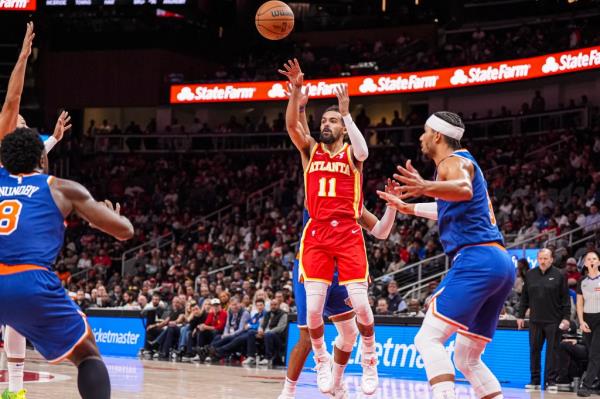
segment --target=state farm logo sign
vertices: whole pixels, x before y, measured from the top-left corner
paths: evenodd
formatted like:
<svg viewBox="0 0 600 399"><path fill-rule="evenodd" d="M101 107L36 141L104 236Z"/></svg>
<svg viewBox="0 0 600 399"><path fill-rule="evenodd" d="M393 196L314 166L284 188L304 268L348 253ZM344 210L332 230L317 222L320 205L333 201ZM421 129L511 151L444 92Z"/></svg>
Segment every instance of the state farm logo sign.
<svg viewBox="0 0 600 399"><path fill-rule="evenodd" d="M335 95L335 88L339 86L342 83L328 83L324 81L317 81L315 82L305 82L303 91L310 97L331 97ZM282 83L274 83L270 89L267 93L268 98L273 99L278 99L287 98L287 94Z"/></svg>
<svg viewBox="0 0 600 399"><path fill-rule="evenodd" d="M542 67L542 71L544 74L555 73L561 71L571 71L600 65L600 51L593 49L591 51L585 52L580 52L575 55L569 54L565 54L559 57L558 62L555 56L549 56Z"/></svg>
<svg viewBox="0 0 600 399"><path fill-rule="evenodd" d="M529 64L515 65L511 66L507 64L502 64L498 66L488 66L487 68L475 67L469 69L466 74L464 69L456 69L453 75L450 79L450 84L454 86L477 83L482 83L515 79L524 78L528 77L532 66Z"/></svg>
<svg viewBox="0 0 600 399"><path fill-rule="evenodd" d="M177 100L181 102L209 101L212 100L222 100L224 101L229 100L252 99L256 90L254 87L242 88L237 88L230 85L223 87L215 86L211 88L207 86L199 86L192 90L192 88L187 86L182 87L180 91L176 96Z"/></svg>
<svg viewBox="0 0 600 399"><path fill-rule="evenodd" d="M36 11L36 0L0 0L0 10L28 11Z"/></svg>
<svg viewBox="0 0 600 399"><path fill-rule="evenodd" d="M381 77L376 80L372 78L365 78L359 88L360 93L394 92L424 89L432 89L436 88L439 79L439 75L424 76L420 77L414 74L407 77L400 76L393 78L394 77L385 76Z"/></svg>

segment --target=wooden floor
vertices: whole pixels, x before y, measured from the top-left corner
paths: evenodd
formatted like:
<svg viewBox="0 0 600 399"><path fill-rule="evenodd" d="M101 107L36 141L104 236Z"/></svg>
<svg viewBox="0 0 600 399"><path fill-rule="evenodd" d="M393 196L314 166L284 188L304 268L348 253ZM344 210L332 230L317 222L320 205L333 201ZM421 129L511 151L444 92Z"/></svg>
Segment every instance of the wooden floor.
<svg viewBox="0 0 600 399"><path fill-rule="evenodd" d="M261 368L249 368L196 364L188 364L117 358L105 358L111 376L113 399L196 399L257 398L264 399L277 398L283 384L285 370L269 370ZM25 384L28 399L79 399L76 383L76 368L67 363L59 365L47 365L36 352L28 352L28 359L26 364L27 378L40 378L38 382L29 382ZM381 378L380 389L372 398L425 399L431 398L427 383L388 378ZM505 399L553 399L575 398L575 393L531 393L518 389L507 388L503 391ZM304 399L326 397L317 392L314 373L306 372L302 376L298 386L297 399ZM360 392L360 376L350 375L345 378L352 398L365 398ZM458 385L457 390L459 399L477 399L467 385ZM0 390L5 390L6 384L0 383Z"/></svg>

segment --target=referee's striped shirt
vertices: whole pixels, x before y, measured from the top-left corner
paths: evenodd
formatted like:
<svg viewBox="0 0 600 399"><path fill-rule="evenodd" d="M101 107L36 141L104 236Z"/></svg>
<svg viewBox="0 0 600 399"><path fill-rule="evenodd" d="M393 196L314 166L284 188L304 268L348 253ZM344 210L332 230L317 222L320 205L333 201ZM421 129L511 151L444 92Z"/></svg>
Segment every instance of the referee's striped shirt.
<svg viewBox="0 0 600 399"><path fill-rule="evenodd" d="M596 313L600 313L600 275L592 279L587 276L582 279L578 282L577 289L577 294L582 295L584 299L584 313L588 313L591 314Z"/></svg>

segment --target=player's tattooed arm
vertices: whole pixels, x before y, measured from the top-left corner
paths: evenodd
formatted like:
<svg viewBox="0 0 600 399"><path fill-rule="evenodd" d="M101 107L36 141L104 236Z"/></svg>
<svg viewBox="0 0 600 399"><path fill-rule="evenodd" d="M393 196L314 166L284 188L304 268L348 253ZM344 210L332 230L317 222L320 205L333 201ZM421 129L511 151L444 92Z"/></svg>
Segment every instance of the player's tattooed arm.
<svg viewBox="0 0 600 399"><path fill-rule="evenodd" d="M120 205L117 203L115 208L109 200L101 201L96 201L85 187L78 183L73 181L61 179L57 179L53 185L53 189L59 192L57 204L68 214L69 210L73 210L85 220L89 222L93 227L102 231L114 237L119 240L127 240L133 237L134 233L134 228L130 221L124 216L120 215Z"/></svg>
<svg viewBox="0 0 600 399"><path fill-rule="evenodd" d="M0 113L0 140L6 135L16 129L21 98L24 85L25 76L28 57L30 56L32 47L33 40L35 36L33 22L28 22L26 32L20 54L16 64L10 76L5 100Z"/></svg>
<svg viewBox="0 0 600 399"><path fill-rule="evenodd" d="M426 196L447 201L466 201L471 199L473 195L472 181L474 170L472 163L459 157L449 157L438 165L437 172L438 180L434 181L425 180L413 166L410 160L407 161L405 167L400 166L396 167L399 173L394 175L394 179L402 184L397 191L398 198L402 200L410 198L415 198Z"/></svg>
<svg viewBox="0 0 600 399"><path fill-rule="evenodd" d="M303 97L302 89L304 76L297 59L287 61L289 62L283 65L285 70L278 70L278 72L287 77L291 85L291 90L286 111L286 127L292 141L305 158L309 159L311 148L317 143L309 134L307 135L303 126L300 120L300 111L301 101Z"/></svg>

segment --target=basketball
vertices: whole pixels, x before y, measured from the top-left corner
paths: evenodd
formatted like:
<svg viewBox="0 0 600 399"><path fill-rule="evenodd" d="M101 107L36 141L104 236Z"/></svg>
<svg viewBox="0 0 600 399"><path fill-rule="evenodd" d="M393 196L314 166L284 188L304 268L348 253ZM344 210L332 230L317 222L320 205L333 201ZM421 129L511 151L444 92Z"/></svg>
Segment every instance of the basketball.
<svg viewBox="0 0 600 399"><path fill-rule="evenodd" d="M289 6L283 2L274 0L264 3L258 10L255 17L255 22L258 32L264 37L270 40L280 40L289 35L294 26L294 16L293 12Z"/></svg>

